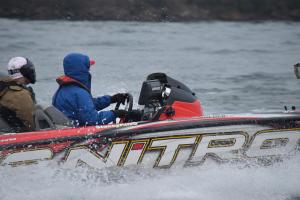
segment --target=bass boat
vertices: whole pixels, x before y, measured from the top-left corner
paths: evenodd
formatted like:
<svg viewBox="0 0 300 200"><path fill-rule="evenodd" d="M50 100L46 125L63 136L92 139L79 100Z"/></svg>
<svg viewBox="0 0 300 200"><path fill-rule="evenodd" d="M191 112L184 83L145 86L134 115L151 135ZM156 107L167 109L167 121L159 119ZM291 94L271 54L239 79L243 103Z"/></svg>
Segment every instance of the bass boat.
<svg viewBox="0 0 300 200"><path fill-rule="evenodd" d="M155 73L148 76L147 79L143 82L138 102L140 109L143 113L141 121L133 122L128 119L123 119L117 124L80 127L75 128L68 125L68 120L57 110L53 107L43 109L38 105L35 114L36 131L15 133L4 119L0 120L1 131L0 136L0 166L15 166L36 164L42 162L54 162L64 168L73 168L83 165L101 169L106 167L140 165L157 168L168 168L174 165L188 166L201 165L208 160L223 162L245 160L274 159L293 156L299 152L300 140L300 113L295 110L272 113L240 114L204 116L200 102L194 93L187 86L163 73ZM131 111L133 103L132 95L128 95L126 109Z"/></svg>

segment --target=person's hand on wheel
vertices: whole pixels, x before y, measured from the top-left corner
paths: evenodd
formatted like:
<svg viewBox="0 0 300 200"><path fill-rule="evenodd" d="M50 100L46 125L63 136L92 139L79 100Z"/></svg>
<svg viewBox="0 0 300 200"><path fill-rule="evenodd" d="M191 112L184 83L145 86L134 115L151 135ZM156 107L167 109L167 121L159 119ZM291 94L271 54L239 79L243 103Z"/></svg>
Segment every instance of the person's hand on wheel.
<svg viewBox="0 0 300 200"><path fill-rule="evenodd" d="M111 103L122 103L124 106L125 102L125 101L128 95L125 93L118 93L112 96L111 97Z"/></svg>

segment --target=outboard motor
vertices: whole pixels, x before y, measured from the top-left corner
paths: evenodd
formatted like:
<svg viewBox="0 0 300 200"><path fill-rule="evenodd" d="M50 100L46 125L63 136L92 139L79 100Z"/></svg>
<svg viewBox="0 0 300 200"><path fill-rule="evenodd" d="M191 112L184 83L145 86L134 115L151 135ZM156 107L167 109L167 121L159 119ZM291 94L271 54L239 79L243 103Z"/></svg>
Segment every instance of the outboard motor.
<svg viewBox="0 0 300 200"><path fill-rule="evenodd" d="M187 86L163 73L153 73L148 76L146 81L143 82L138 104L141 106L144 106L143 120L160 120L182 118L198 117L203 116L203 111L199 100L196 96Z"/></svg>

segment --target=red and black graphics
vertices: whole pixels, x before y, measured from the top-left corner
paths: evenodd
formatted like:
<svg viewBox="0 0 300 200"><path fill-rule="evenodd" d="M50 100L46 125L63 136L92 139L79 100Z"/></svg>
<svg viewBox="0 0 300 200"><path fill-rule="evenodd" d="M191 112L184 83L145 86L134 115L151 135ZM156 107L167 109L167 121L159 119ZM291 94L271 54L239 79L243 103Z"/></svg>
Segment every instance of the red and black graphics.
<svg viewBox="0 0 300 200"><path fill-rule="evenodd" d="M45 145L63 143L65 142L78 143L99 138L104 138L118 139L127 138L131 136L151 133L155 134L157 132L179 130L187 130L195 128L202 128L222 126L251 124L262 125L276 125L276 128L287 128L300 127L297 123L300 119L300 115L295 113L293 114L263 115L251 116L203 117L192 118L177 120L150 122L137 122L113 125L97 126L93 126L78 128L70 128L59 130L52 130L21 133L0 134L0 151L31 146Z"/></svg>
<svg viewBox="0 0 300 200"><path fill-rule="evenodd" d="M10 165L12 166L36 164L40 161L47 160L56 160L64 168L74 168L79 165L84 164L94 168L102 168L114 166L125 166L143 164L157 168L170 168L175 162L183 164L183 166L200 165L204 163L208 157L220 162L232 160L244 159L267 158L293 155L299 146L300 134L300 128L282 129L266 129L263 127L258 128L254 133L251 131L253 127L240 127L234 130L222 132L222 128L216 129L212 132L204 132L200 129L196 129L192 132L187 131L186 133L177 135L160 134L135 138L122 138L110 140L106 138L98 138L86 140L79 142L68 142L52 143L47 145L29 146L26 148L19 148L0 151L0 166Z"/></svg>

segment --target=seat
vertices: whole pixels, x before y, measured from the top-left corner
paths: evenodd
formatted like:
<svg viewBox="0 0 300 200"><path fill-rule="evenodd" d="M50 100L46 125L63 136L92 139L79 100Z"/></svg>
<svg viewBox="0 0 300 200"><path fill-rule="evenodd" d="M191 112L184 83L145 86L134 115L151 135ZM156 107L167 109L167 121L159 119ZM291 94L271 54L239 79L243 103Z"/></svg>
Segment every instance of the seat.
<svg viewBox="0 0 300 200"><path fill-rule="evenodd" d="M51 129L55 129L56 127L49 116L47 115L46 114L43 109L40 105L36 105L35 108L34 114L35 130Z"/></svg>
<svg viewBox="0 0 300 200"><path fill-rule="evenodd" d="M64 126L71 126L71 122L63 113L53 106L50 106L48 107L44 110L46 114L50 117L52 121L55 125Z"/></svg>

